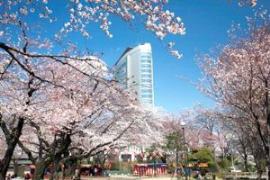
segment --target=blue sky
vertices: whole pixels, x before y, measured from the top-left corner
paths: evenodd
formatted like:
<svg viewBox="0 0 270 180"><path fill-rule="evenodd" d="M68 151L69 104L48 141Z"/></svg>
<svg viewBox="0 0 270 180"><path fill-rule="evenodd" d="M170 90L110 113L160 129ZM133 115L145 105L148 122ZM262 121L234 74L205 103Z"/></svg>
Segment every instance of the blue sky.
<svg viewBox="0 0 270 180"><path fill-rule="evenodd" d="M188 33L184 36L170 36L165 40L174 40L180 50L184 55L182 59L178 60L171 56L167 52L165 43L155 38L153 34L144 30L139 20L130 25L124 24L119 19L113 19L112 30L114 37L111 39L106 38L101 32L93 32L93 38L89 41L92 45L87 41L85 45L91 49L104 53L104 59L108 64L112 65L117 59L126 47L136 45L145 42L151 42L153 50L154 72L155 102L156 106L160 106L171 112L177 112L186 109L191 108L195 105L200 104L212 107L214 103L195 88L189 81L196 81L200 78L201 74L196 64L196 55L209 52L217 46L226 44L229 41L227 32L233 23L239 23L245 25L245 17L254 14L254 9L249 7L239 7L236 2L232 3L226 0L170 0L170 4L167 8L173 11L182 18ZM258 9L262 5L266 8L270 8L270 0L259 0L258 6L255 9ZM190 80L185 80L180 77L183 77Z"/></svg>
<svg viewBox="0 0 270 180"><path fill-rule="evenodd" d="M110 39L98 28L98 24L92 23L87 27L92 38L86 39L75 33L69 36L71 41L77 44L79 48L84 49L86 48L93 52L98 52L103 54L102 59L110 66L114 64L126 47L131 47L141 43L148 42L152 43L154 67L154 80L155 102L156 106L160 106L171 112L176 112L190 108L198 104L212 107L214 103L197 90L188 80L184 80L182 77L196 82L201 76L200 71L196 64L196 55L206 53L217 46L226 44L229 41L227 32L233 22L245 25L245 17L254 14L254 10L258 9L262 6L268 10L270 7L270 0L258 0L258 4L255 8L247 7L239 7L235 0L170 0L166 7L182 18L186 28L186 35L182 36L170 36L164 39L167 41L171 40L176 42L176 48L180 50L184 55L182 59L178 60L171 56L166 49L166 43L156 38L153 33L145 30L143 24L143 20L139 19L128 24L117 18L112 17L112 22L111 31L115 37ZM57 30L65 21L66 15L58 9L63 5L61 1L56 1L51 6L58 16L59 26L51 27Z"/></svg>

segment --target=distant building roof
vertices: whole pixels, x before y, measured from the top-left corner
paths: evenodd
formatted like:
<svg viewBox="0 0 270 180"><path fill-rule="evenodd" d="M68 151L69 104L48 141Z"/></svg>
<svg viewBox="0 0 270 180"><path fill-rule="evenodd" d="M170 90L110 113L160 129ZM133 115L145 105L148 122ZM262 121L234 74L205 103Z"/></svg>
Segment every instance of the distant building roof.
<svg viewBox="0 0 270 180"><path fill-rule="evenodd" d="M115 65L117 65L123 56L131 50L134 48L129 47L124 50L126 51L124 51L116 62Z"/></svg>
<svg viewBox="0 0 270 180"><path fill-rule="evenodd" d="M125 50L121 55L114 65L114 66L118 64L122 57L127 53L133 49L142 45L148 45L149 44L150 46L150 43L142 43L144 44L140 44L132 48L130 47L126 48Z"/></svg>

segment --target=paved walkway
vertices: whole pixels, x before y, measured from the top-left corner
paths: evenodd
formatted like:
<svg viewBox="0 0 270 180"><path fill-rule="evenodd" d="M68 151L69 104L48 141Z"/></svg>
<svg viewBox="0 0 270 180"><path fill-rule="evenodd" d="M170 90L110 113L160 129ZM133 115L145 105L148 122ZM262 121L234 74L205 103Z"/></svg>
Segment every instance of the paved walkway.
<svg viewBox="0 0 270 180"><path fill-rule="evenodd" d="M164 177L144 177L128 176L112 176L110 177L81 177L81 180L177 180L177 178L176 177L172 178L168 176ZM67 178L64 180L71 180L71 178ZM194 179L189 179L192 180Z"/></svg>
<svg viewBox="0 0 270 180"><path fill-rule="evenodd" d="M111 177L92 177L80 178L83 180L177 180L177 178L175 177L166 176L158 177L143 177L127 176L113 176ZM192 180L193 180L193 178L189 179ZM183 178L182 178L183 180L185 179Z"/></svg>

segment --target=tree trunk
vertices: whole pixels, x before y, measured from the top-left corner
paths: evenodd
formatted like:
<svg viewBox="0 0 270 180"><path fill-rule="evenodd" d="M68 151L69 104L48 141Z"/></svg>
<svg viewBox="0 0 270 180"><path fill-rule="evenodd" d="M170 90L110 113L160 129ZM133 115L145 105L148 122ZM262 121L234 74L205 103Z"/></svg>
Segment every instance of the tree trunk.
<svg viewBox="0 0 270 180"><path fill-rule="evenodd" d="M40 161L36 163L35 166L35 170L33 178L33 180L40 180L44 179L44 176L45 170L49 165L51 163L43 161Z"/></svg>
<svg viewBox="0 0 270 180"><path fill-rule="evenodd" d="M258 175L257 179L260 180L261 180L263 172L264 171L258 171Z"/></svg>
<svg viewBox="0 0 270 180"><path fill-rule="evenodd" d="M8 147L5 153L5 155L2 161L1 160L0 169L0 179L3 180L5 179L7 171L8 171L9 165L15 148L15 145L13 148L13 145L8 145Z"/></svg>
<svg viewBox="0 0 270 180"><path fill-rule="evenodd" d="M268 178L268 180L270 180L270 161L268 161L267 166L268 171L266 175Z"/></svg>
<svg viewBox="0 0 270 180"><path fill-rule="evenodd" d="M248 158L247 154L244 154L244 166L245 172L248 172Z"/></svg>
<svg viewBox="0 0 270 180"><path fill-rule="evenodd" d="M60 163L58 162L54 162L52 168L53 168L51 172L50 180L59 180L60 179L59 176L59 171L61 168Z"/></svg>
<svg viewBox="0 0 270 180"><path fill-rule="evenodd" d="M5 136L7 140L6 142L8 147L7 148L4 157L0 162L0 180L4 180L6 177L7 172L16 146L17 145L22 132L22 130L24 123L24 118L20 118L19 117L17 126L13 128L11 132L8 132L8 130L5 123L0 120L1 127L5 134Z"/></svg>
<svg viewBox="0 0 270 180"><path fill-rule="evenodd" d="M65 180L65 173L66 175L65 168L66 170L65 165L64 163L61 167L62 173L62 178L61 176L62 179L60 180Z"/></svg>

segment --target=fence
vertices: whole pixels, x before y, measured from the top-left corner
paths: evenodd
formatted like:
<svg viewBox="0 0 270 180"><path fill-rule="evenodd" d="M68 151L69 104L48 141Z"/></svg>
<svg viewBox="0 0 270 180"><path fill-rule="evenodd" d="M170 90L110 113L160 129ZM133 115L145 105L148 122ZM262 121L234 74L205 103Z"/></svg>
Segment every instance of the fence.
<svg viewBox="0 0 270 180"><path fill-rule="evenodd" d="M133 174L139 176L148 176L163 175L167 174L167 165L163 163L150 163L146 164L138 164L134 165Z"/></svg>

